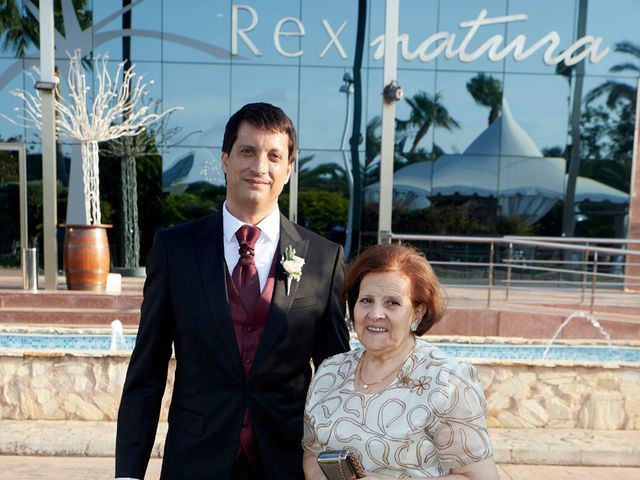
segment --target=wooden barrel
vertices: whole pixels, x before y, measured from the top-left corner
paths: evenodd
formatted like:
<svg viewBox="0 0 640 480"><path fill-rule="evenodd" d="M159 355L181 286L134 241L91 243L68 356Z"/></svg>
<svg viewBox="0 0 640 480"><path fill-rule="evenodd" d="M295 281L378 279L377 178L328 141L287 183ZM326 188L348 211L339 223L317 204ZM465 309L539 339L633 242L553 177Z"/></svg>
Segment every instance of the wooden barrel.
<svg viewBox="0 0 640 480"><path fill-rule="evenodd" d="M110 255L106 229L111 225L66 225L66 232L64 245L63 260L68 290L102 291L106 290L107 277L110 269Z"/></svg>

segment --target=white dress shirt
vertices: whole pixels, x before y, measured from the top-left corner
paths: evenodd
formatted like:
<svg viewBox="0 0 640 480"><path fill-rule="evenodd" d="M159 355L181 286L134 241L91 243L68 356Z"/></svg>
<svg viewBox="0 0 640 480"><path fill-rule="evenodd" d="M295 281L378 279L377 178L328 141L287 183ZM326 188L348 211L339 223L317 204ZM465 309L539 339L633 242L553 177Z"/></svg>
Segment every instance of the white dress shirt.
<svg viewBox="0 0 640 480"><path fill-rule="evenodd" d="M276 208L260 222L256 226L262 230L254 248L255 254L255 261L260 283L260 292L264 289L278 244L280 233L280 213L277 205ZM236 231L246 223L236 218L228 211L226 201L223 206L223 233L224 255L225 260L230 276L240 257L239 250L239 244L235 235ZM134 478L126 477L119 477L114 480L140 480Z"/></svg>
<svg viewBox="0 0 640 480"><path fill-rule="evenodd" d="M278 244L280 232L280 213L277 207L274 210L255 226L260 227L261 232L254 249L255 253L254 258L259 277L260 291L264 289ZM239 244L235 235L236 231L241 227L248 224L236 218L228 211L226 201L223 206L223 227L224 255L228 270L230 276L240 257L239 250Z"/></svg>

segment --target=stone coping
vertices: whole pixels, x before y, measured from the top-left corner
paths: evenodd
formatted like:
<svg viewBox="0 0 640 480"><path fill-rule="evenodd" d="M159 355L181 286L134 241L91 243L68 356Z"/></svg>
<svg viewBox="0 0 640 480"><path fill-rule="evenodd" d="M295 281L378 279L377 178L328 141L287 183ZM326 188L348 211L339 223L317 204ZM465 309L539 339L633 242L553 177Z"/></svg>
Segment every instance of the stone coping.
<svg viewBox="0 0 640 480"><path fill-rule="evenodd" d="M546 368L563 367L578 367L609 370L621 369L622 368L640 370L640 363L629 362L607 361L600 362L594 361L550 360L525 360L503 359L493 359L465 357L464 360L472 364L477 366L481 365L507 367L512 366L533 366ZM72 351L50 350L29 350L6 348L0 350L0 358L45 358L49 359L56 358L90 358L94 359L99 358L103 359L114 358L129 358L132 352L124 351L98 350L78 350ZM172 353L172 359L176 358Z"/></svg>
<svg viewBox="0 0 640 480"><path fill-rule="evenodd" d="M521 337L481 336L446 335L427 335L419 337L431 343L489 344L524 345L547 345L550 339L533 339ZM111 328L107 326L103 327L89 326L78 327L43 325L30 325L0 324L0 333L45 334L84 334L111 335ZM607 346L609 341L597 339L556 339L552 344L557 345L580 345ZM611 345L618 346L640 347L640 340L611 340ZM124 326L124 335L136 335L138 328ZM351 340L357 340L357 336L352 333Z"/></svg>
<svg viewBox="0 0 640 480"><path fill-rule="evenodd" d="M489 432L494 449L495 462L503 464L610 466L640 467L640 431L616 431L549 429L490 429ZM65 421L32 421L0 420L0 455L113 457L114 453L116 422ZM160 422L151 457L161 459L168 424Z"/></svg>

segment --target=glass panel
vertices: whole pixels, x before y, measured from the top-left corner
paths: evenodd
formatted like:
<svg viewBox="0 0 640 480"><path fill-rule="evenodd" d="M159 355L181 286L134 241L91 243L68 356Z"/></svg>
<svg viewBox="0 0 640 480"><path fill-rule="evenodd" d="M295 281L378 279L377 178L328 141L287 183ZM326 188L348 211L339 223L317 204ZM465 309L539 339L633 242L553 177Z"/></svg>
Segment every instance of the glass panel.
<svg viewBox="0 0 640 480"><path fill-rule="evenodd" d="M189 2L189 8L185 8L185 2L181 0L163 0L163 39L162 44L164 61L189 62L222 62L226 63L230 62L231 12L231 4L230 0L212 2L208 0L193 0Z"/></svg>
<svg viewBox="0 0 640 480"><path fill-rule="evenodd" d="M358 2L345 2L341 0L326 0L322 2L301 2L302 10L302 19L306 33L301 44L304 53L300 58L303 65L341 66L346 67L352 67L355 53L357 28ZM288 25L288 30L292 30L292 25Z"/></svg>
<svg viewBox="0 0 640 480"><path fill-rule="evenodd" d="M630 42L638 47L638 31L637 20L640 13L640 3L633 0L617 0L613 3L609 0L590 0L588 4L586 33L594 36L603 38L602 46L599 50L609 47L610 51L600 62L595 64L587 63L587 74L609 75L611 67L615 65L630 62L638 65L638 58L631 54L614 52L615 45L621 42ZM617 74L637 77L637 71L627 71Z"/></svg>
<svg viewBox="0 0 640 480"><path fill-rule="evenodd" d="M484 0L481 5L475 0L456 0L452 1L441 1L440 6L438 31L456 35L452 46L457 49L470 30L470 27L461 27L460 23L477 20L482 10L487 10L486 18L489 19L503 16L507 14L507 0ZM489 60L486 52L471 62L461 62L457 56L448 60L443 53L437 57L436 64L438 69L447 69L473 71L502 71L503 61L493 62ZM501 23L480 26L470 40L464 51L468 54L473 53L483 45L490 38L496 35L506 36L506 25Z"/></svg>
<svg viewBox="0 0 640 480"><path fill-rule="evenodd" d="M230 89L228 65L181 64L165 63L163 71L164 100L163 105L165 109L176 107L184 108L172 115L169 124L170 128L177 127L181 128L181 132L176 136L176 140L186 137L181 146L221 146L224 130L229 114L229 101Z"/></svg>
<svg viewBox="0 0 640 480"><path fill-rule="evenodd" d="M581 124L581 151L582 161L580 175L594 179L619 191L629 192L630 186L632 157L634 148L635 110L635 88L618 78L587 77L584 86L585 95L605 85L617 85L614 91L619 90L623 92L612 106L608 106L606 101L611 91L604 89L603 96L599 96L590 102L583 102ZM619 192L607 191L611 196L609 200L615 203L620 201ZM592 190L596 190L596 185L586 181L584 186ZM602 195L606 194L605 189L598 187ZM626 84L627 88L618 88Z"/></svg>
<svg viewBox="0 0 640 480"><path fill-rule="evenodd" d="M433 138L434 126L432 120L432 111L428 111L436 102L435 95L435 72L426 71L404 70L399 76L402 80L402 86L404 90L404 99L396 104L397 132L396 137L399 142L404 138L404 147L402 151L410 156L412 148L415 152L430 154L433 147ZM402 158L403 163L409 160L418 161L418 158L406 156ZM426 132L419 132L425 125L430 125ZM414 102L415 108L411 106L409 102Z"/></svg>
<svg viewBox="0 0 640 480"><path fill-rule="evenodd" d="M299 71L297 67L279 66L246 66L237 64L232 66L231 79L231 111L235 112L245 104L253 102L267 102L282 108L298 129L298 117Z"/></svg>
<svg viewBox="0 0 640 480"><path fill-rule="evenodd" d="M348 95L340 90L343 86L346 90L346 83L342 81L345 70L336 68L324 68L302 67L300 75L300 109L299 142L303 148L341 150L340 149L350 150L349 141L352 132L353 112L353 85ZM344 144L341 144L346 127L346 135ZM344 123L348 118L348 124Z"/></svg>
<svg viewBox="0 0 640 480"><path fill-rule="evenodd" d="M231 58L234 63L245 65L250 63L267 64L276 64L297 65L300 60L296 57L287 57L279 53L274 42L274 33L276 26L281 19L287 17L294 17L300 20L301 14L300 0L273 0L266 4L260 4L256 2L250 5L237 6L238 30L247 30L254 21L256 26L250 31L245 32L248 42L238 33L237 41L238 55ZM280 37L282 49L288 52L294 52L299 49L302 41L300 36ZM282 28L282 32L295 32L300 30L291 22L287 22ZM258 56L253 48L259 52Z"/></svg>
<svg viewBox="0 0 640 480"><path fill-rule="evenodd" d="M398 57L398 68L431 69L435 69L436 61L430 61L424 62L418 57L412 60L410 59L411 55L416 56L423 50L419 47L428 37L439 31L438 24L438 13L439 9L437 0L411 0L400 2L400 15L398 29L399 35L407 35L407 40L399 44ZM427 49L427 51L434 51L435 45ZM381 34L385 31L383 22Z"/></svg>
<svg viewBox="0 0 640 480"><path fill-rule="evenodd" d="M467 84L479 75L475 73L449 72L439 72L437 76L436 90L441 94L443 103L452 118L458 122L460 128L453 127L449 130L440 127L434 131L434 141L444 152L455 154L465 152L482 132L487 128L490 109L477 103L469 92ZM486 74L485 78L490 77L502 85L502 74ZM466 153L479 153L471 151Z"/></svg>
<svg viewBox="0 0 640 480"><path fill-rule="evenodd" d="M512 22L506 25L507 32L505 44L510 44L518 35L523 35L527 38L523 45L525 51L552 31L556 31L560 39L560 44L553 52L553 56L557 56L575 41L576 4L575 0L543 0L532 2L525 0L510 0L508 6L508 15L512 16L521 15L527 15L526 20ZM506 58L506 71L511 72L531 72L553 74L557 65L545 65L543 56L550 43L547 42L525 59L517 62L511 52Z"/></svg>
<svg viewBox="0 0 640 480"><path fill-rule="evenodd" d="M514 120L531 139L537 148L543 151L553 148L563 151L567 142L571 108L569 104L570 93L569 84L565 78L557 75L530 75L506 74L504 88L504 95L507 100Z"/></svg>
<svg viewBox="0 0 640 480"><path fill-rule="evenodd" d="M220 160L221 150L217 148L189 147L177 146L163 151L163 190L175 193L183 192L187 185L196 182L207 182L216 185L224 185L224 175L222 171Z"/></svg>
<svg viewBox="0 0 640 480"><path fill-rule="evenodd" d="M299 190L299 202L298 211L299 223L311 229L317 233L340 242L344 242L344 230L347 222L348 200L348 182L345 174L344 159L340 152L322 150L300 150Z"/></svg>
<svg viewBox="0 0 640 480"><path fill-rule="evenodd" d="M5 115L18 124L17 125L4 118L0 118L0 139L3 141L11 140L15 141L22 138L26 135L25 128L18 126L24 123L17 117L24 116L23 103L21 100L10 93L17 89L22 89L29 83L29 90L32 91L32 81L27 77L22 74L22 61L18 60L4 60L0 59L0 70L6 74L1 77L0 90L0 111Z"/></svg>
<svg viewBox="0 0 640 480"><path fill-rule="evenodd" d="M131 61L159 61L161 57L161 40L162 36L161 27L162 8L159 2L144 1L134 4L130 10L131 14ZM122 43L123 33L123 15L122 0L93 1L94 9L94 42L93 46L95 55L108 53L111 59L121 61L123 57L123 47ZM104 23L109 17L116 15L113 19Z"/></svg>

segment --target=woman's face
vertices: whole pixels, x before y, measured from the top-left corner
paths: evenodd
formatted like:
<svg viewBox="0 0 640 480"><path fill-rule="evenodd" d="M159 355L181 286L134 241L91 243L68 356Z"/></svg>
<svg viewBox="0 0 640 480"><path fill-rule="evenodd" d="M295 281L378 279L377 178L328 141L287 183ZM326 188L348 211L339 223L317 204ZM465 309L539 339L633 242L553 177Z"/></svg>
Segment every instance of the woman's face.
<svg viewBox="0 0 640 480"><path fill-rule="evenodd" d="M384 272L382 273L368 273L361 281L358 298L354 307L354 313L355 329L360 341L371 354L391 354L395 351L404 349L407 344L413 342L413 335L410 329L412 322L416 319L421 320L425 310L424 305L413 306L411 296L411 280L400 272Z"/></svg>

